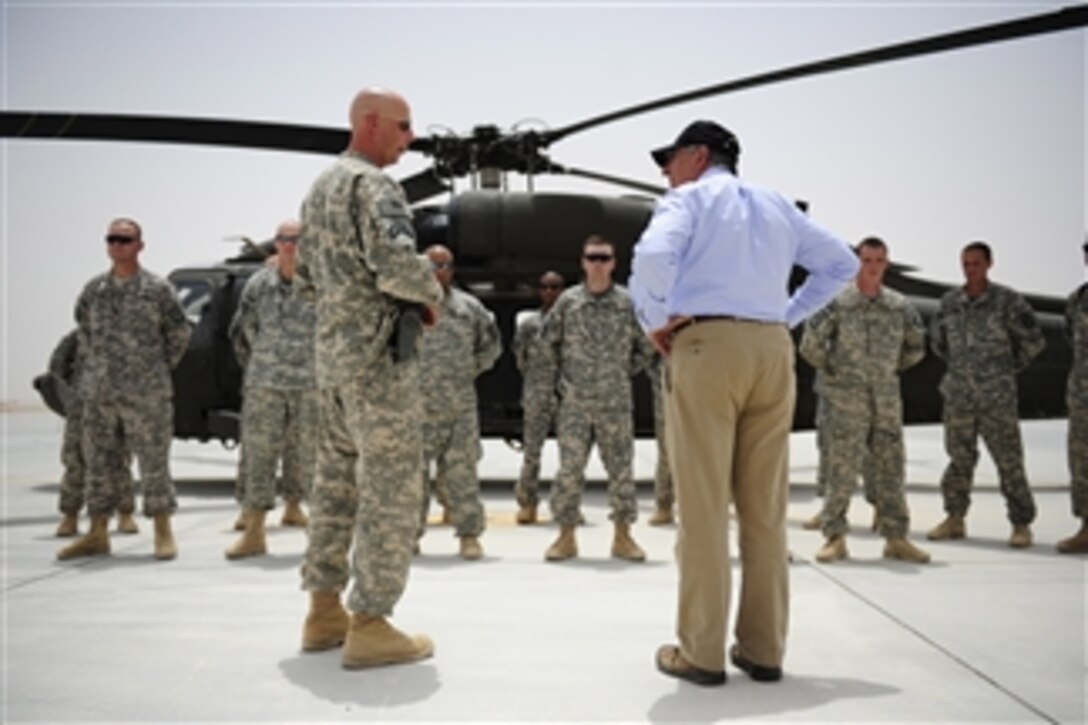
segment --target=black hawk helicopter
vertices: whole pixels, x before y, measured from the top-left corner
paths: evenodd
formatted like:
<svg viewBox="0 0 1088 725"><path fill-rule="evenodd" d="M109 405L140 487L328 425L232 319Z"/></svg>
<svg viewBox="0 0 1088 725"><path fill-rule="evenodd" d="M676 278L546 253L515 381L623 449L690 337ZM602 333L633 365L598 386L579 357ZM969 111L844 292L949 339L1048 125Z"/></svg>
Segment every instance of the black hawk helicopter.
<svg viewBox="0 0 1088 725"><path fill-rule="evenodd" d="M651 214L654 198L666 191L653 185L554 162L545 151L565 137L629 117L717 95L828 73L1088 26L1088 6L1078 5L1053 12L900 43L746 77L614 111L555 129L503 131L490 125L477 126L468 135L434 135L416 138L408 149L434 159L430 167L401 181L414 210L419 249L442 242L457 256L458 282L478 296L496 315L506 346L498 365L477 380L482 435L517 439L521 433L520 380L509 350L518 311L535 306L534 283L542 271L552 269L575 281L582 240L593 233L602 234L617 243L616 279L627 279L632 248ZM175 437L237 442L243 376L226 334L244 284L273 251L271 240L260 244L248 243L240 254L214 266L176 269L169 276L195 329L188 350L175 372ZM348 131L336 128L228 120L93 114L5 112L0 112L0 137L201 144L257 149L336 154L347 147ZM1062 324L1062 299L1028 294L1046 336L1047 348L1019 377L1020 413L1026 419L1064 416L1064 381L1072 357ZM906 423L939 422L941 405L937 386L944 364L931 355L901 378ZM634 190L638 195L610 197L532 192L532 178L542 174L561 174L606 182ZM951 287L912 276L910 266L892 265L885 284L907 295L927 320L933 316L941 295ZM796 429L813 427L812 369L798 358ZM637 434L653 434L648 382L640 377L635 386ZM60 382L45 374L34 381L47 405L63 416L66 392ZM472 190L453 193L447 204L427 204L433 197L454 191L454 179L469 177ZM528 192L507 191L506 174L524 174L528 181ZM801 282L803 272L796 270L792 284Z"/></svg>

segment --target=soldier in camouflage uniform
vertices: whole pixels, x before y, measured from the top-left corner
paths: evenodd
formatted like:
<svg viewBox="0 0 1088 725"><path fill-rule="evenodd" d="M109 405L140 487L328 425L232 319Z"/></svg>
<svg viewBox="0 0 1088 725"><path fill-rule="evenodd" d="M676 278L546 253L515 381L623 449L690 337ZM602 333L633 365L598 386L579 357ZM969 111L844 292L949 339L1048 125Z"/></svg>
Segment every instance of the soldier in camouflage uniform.
<svg viewBox="0 0 1088 725"><path fill-rule="evenodd" d="M674 523L673 507L675 500L665 436L665 417L663 393L663 379L664 359L656 353L647 373L651 386L655 436L657 453L654 482L655 502L655 512L648 521L648 525L659 526Z"/></svg>
<svg viewBox="0 0 1088 725"><path fill-rule="evenodd" d="M58 508L63 517L56 531L58 538L78 535L78 515L84 503L85 491L85 467L81 448L82 430L82 404L78 389L78 330L73 330L62 338L52 353L49 363L49 373L54 377L58 390L62 392L65 411L65 422L61 454L61 461L65 469L61 481ZM118 510L119 517L117 532L130 534L138 533L138 526L133 516L135 509L134 487L130 467L130 456L126 450L120 448L111 460L112 477L118 484L120 491Z"/></svg>
<svg viewBox="0 0 1088 725"><path fill-rule="evenodd" d="M309 539L301 571L303 589L311 592L311 606L303 627L302 648L311 652L343 645L342 666L354 668L415 661L433 654L433 643L425 635L409 636L394 628L388 620L405 589L417 533L422 496L422 396L419 383L419 365L412 342L393 337L407 332L409 319L433 325L442 293L427 259L416 254L412 215L402 188L381 169L396 162L413 138L407 101L391 91L368 89L357 94L350 107L351 136L348 149L315 180L303 204L298 281L316 303L315 361L319 400L317 467L310 502ZM339 596L352 579L348 617ZM401 311L404 303L424 304L420 312Z"/></svg>
<svg viewBox="0 0 1088 725"><path fill-rule="evenodd" d="M560 398L558 433L560 466L551 500L552 517L561 527L560 535L544 554L548 561L560 561L578 555L574 531L578 522L585 467L594 441L609 477L608 491L614 525L613 557L642 562L646 555L630 536L630 526L637 518L637 504L633 473L633 408L631 378L651 364L653 350L637 323L627 290L611 281L615 263L614 245L606 239L593 234L584 243L582 261L585 283L564 291L547 317L543 334L549 346Z"/></svg>
<svg viewBox="0 0 1088 725"><path fill-rule="evenodd" d="M1073 363L1067 380L1066 399L1068 410L1068 461L1071 478L1071 492L1073 515L1083 521L1080 530L1074 535L1058 542L1057 550L1062 553L1088 553L1088 282L1073 292L1068 299L1065 312L1067 329L1073 349ZM1088 266L1088 241L1083 244L1084 261Z"/></svg>
<svg viewBox="0 0 1088 725"><path fill-rule="evenodd" d="M539 278L538 293L541 303L540 309L519 313L513 341L513 349L516 365L522 376L522 444L523 460L515 492L519 508L516 517L517 524L531 524L537 521L539 478L542 448L550 430L555 426L558 409L554 373L551 367L547 345L541 334L544 320L563 290L565 280L557 271L547 271Z"/></svg>
<svg viewBox="0 0 1088 725"><path fill-rule="evenodd" d="M429 505L430 467L433 461L436 466L436 487L440 481L448 497L451 522L460 541L460 556L467 560L480 559L484 553L478 539L486 527L476 468L481 451L475 378L493 366L501 353L500 333L493 314L475 297L452 286L455 259L448 248L436 245L425 250L444 295L437 324L425 334L420 348L421 386L424 394L423 455L422 477L424 493L421 511L420 538L424 532Z"/></svg>
<svg viewBox="0 0 1088 725"><path fill-rule="evenodd" d="M120 218L111 221L106 239L112 270L92 279L81 292L75 308L80 356L79 394L83 402L82 445L86 473L87 505L92 525L88 534L57 553L60 559L109 553L108 518L118 507L121 497L120 482L116 479L117 459L130 449L139 464L144 514L154 518L154 554L157 559L172 559L178 554L169 520L177 505L168 463L173 431L173 392L170 371L182 358L192 331L171 284L143 269L137 259L144 246L140 226L131 219Z"/></svg>
<svg viewBox="0 0 1088 725"><path fill-rule="evenodd" d="M313 476L317 419L317 395L314 371L314 336L315 310L312 297L297 293L293 283L301 225L292 219L280 224L275 235L276 268L261 268L247 281L229 331L236 355L245 372L241 428L244 459L235 493L242 505L244 533L226 552L228 560L264 554L267 549L264 526L266 513L274 507L277 462L283 459L283 485L286 507L282 522L288 525L306 525L300 503L310 488Z"/></svg>
<svg viewBox="0 0 1088 725"><path fill-rule="evenodd" d="M992 259L991 249L985 242L973 242L964 247L960 258L967 284L944 295L931 326L931 347L948 365L940 386L944 404L945 448L951 459L942 477L941 486L947 518L927 533L930 540L960 539L966 536L965 518L970 502L970 492L978 456L978 436L982 437L998 470L1001 491L1006 500L1008 518L1014 527L1008 544L1019 549L1032 545L1031 525L1037 510L1025 475L1022 443L1018 422L1016 373L1026 368L1046 344L1031 307L1017 292L988 280Z"/></svg>
<svg viewBox="0 0 1088 725"><path fill-rule="evenodd" d="M820 517L826 542L815 558L826 563L846 558L846 514L867 450L871 453L879 516L879 532L886 540L884 557L927 564L930 555L908 542L909 516L904 490L905 461L899 374L921 361L925 354L925 332L920 315L903 295L881 285L888 263L886 244L877 237L867 237L858 247L861 266L855 283L807 321L798 352L819 372L819 394L825 408L823 416L828 491Z"/></svg>

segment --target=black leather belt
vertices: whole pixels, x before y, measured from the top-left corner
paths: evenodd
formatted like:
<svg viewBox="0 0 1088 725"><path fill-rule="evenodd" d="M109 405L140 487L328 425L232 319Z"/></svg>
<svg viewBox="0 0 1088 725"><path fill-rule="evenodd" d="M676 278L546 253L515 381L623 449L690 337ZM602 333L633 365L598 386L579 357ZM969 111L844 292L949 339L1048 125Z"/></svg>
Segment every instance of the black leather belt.
<svg viewBox="0 0 1088 725"><path fill-rule="evenodd" d="M775 321L765 320L743 317L732 315L696 315L691 317L691 324L718 321L732 321L768 325L782 325L783 323Z"/></svg>

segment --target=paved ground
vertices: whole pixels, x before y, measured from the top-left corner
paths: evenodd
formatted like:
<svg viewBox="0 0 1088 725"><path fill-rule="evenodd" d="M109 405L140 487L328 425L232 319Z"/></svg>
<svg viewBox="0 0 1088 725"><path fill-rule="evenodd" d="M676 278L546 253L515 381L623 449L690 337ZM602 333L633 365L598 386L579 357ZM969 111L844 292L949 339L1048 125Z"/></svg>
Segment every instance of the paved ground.
<svg viewBox="0 0 1088 725"><path fill-rule="evenodd" d="M811 560L821 538L798 525L818 508L811 485L815 462L811 434L794 434L791 512L792 619L785 679L777 685L758 685L734 670L724 688L702 689L661 676L651 662L657 645L671 641L676 576L670 552L675 529L636 525L634 533L651 558L639 566L610 560L606 499L598 486L590 489L585 506L588 525L579 531L582 558L564 564L545 564L541 555L556 533L552 526L515 527L510 484L519 460L500 443L488 442L483 466L489 519L483 562L461 562L449 528L430 529L395 621L409 631L425 631L437 641L436 657L418 665L360 672L341 670L337 652L303 656L297 647L307 599L297 586L304 533L272 526L270 556L232 564L223 559L236 509L229 490L235 454L212 445L177 444L172 458L182 505L175 521L181 556L165 564L152 559L149 521L136 536L113 536L113 556L62 563L53 558L62 541L54 538L60 420L46 413L2 413L4 473L0 525L3 554L2 721L684 721L1084 722L1086 715L1086 558L1058 556L1052 544L1073 530L1064 467L1064 422L1027 425L1029 471L1040 507L1035 548L1017 552L1004 545L1009 531L988 461L983 466L965 543L927 544L935 562L923 568L881 560L881 540L861 528L850 539L851 561L825 566ZM914 540L942 516L935 482L943 465L938 428L912 428L907 444ZM653 469L653 447L639 443L636 473L645 480ZM867 524L869 508L858 498L854 519ZM644 514L652 508L650 490L640 490ZM554 469L554 451L549 443L545 471Z"/></svg>

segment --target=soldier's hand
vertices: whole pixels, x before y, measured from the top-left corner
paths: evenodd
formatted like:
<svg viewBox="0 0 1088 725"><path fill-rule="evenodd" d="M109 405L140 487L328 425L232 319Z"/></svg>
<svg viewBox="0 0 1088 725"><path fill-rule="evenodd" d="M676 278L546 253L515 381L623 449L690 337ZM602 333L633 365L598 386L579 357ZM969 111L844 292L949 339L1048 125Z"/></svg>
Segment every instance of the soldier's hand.
<svg viewBox="0 0 1088 725"><path fill-rule="evenodd" d="M424 305L422 309L422 320L424 328L430 329L436 325L440 316L440 307L433 305Z"/></svg>

